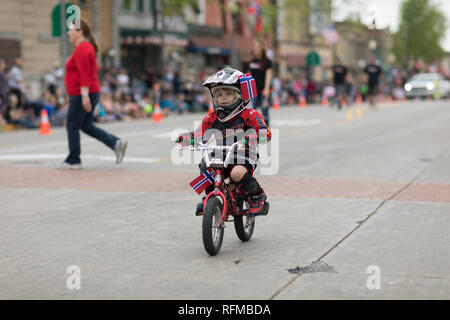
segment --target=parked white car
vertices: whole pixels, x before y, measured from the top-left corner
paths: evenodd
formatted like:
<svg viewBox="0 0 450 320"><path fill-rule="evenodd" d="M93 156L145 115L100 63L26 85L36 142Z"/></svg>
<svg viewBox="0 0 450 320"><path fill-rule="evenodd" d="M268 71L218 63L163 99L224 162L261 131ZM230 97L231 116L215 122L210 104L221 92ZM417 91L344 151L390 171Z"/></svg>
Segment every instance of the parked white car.
<svg viewBox="0 0 450 320"><path fill-rule="evenodd" d="M437 73L422 73L416 75L407 82L404 87L406 94L407 98L422 97L426 97L431 96L435 98L450 98L450 81L446 80L441 74Z"/></svg>

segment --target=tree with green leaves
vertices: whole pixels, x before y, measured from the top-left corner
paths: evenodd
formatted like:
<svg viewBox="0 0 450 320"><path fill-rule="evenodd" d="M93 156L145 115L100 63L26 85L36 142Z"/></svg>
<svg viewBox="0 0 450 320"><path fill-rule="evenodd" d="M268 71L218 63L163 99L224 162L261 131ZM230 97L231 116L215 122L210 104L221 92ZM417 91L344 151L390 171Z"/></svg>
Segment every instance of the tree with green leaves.
<svg viewBox="0 0 450 320"><path fill-rule="evenodd" d="M430 62L435 58L442 57L445 52L441 46L441 42L445 37L447 25L447 20L445 14L430 0L404 0L401 6L401 20L398 32L394 36L394 43L393 50L398 62L406 66L409 62L422 58L426 62Z"/></svg>

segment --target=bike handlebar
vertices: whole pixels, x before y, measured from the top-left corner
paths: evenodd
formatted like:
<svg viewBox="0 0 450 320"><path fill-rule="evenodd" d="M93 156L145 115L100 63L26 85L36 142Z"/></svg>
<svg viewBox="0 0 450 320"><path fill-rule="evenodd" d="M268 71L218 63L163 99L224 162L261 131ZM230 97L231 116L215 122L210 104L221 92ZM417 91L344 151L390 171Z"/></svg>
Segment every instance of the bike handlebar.
<svg viewBox="0 0 450 320"><path fill-rule="evenodd" d="M245 139L242 139L246 142L238 141L234 143L230 146L209 146L202 142L203 141L198 141L198 145L194 145L193 140L195 139L191 139L191 144L190 146L186 146L181 148L182 150L187 149L185 150L197 151L218 150L226 150L230 151L234 148L240 144L245 144L246 146L249 142Z"/></svg>

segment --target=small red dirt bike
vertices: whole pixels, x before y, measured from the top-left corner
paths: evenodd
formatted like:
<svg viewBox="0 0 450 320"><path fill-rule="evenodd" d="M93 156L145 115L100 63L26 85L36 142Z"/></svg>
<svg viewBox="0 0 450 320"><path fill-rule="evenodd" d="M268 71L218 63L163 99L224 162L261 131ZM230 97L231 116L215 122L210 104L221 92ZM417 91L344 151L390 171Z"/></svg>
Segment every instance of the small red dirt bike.
<svg viewBox="0 0 450 320"><path fill-rule="evenodd" d="M214 256L220 251L223 240L225 226L225 222L234 222L235 231L238 237L241 241L249 241L253 234L255 226L255 217L249 216L249 199L245 192L238 187L229 177L224 180L224 172L230 163L235 148L244 148L246 141L239 141L229 146L209 146L201 141L195 142L191 138L191 146L181 147L181 150L202 151L203 158L207 169L214 169L214 190L207 195L203 202L203 214L198 214L203 216L202 227L202 235L204 248L209 255ZM264 206L262 215L267 215L269 208L269 204L267 201ZM225 159L222 158L225 153ZM233 217L232 221L229 217Z"/></svg>

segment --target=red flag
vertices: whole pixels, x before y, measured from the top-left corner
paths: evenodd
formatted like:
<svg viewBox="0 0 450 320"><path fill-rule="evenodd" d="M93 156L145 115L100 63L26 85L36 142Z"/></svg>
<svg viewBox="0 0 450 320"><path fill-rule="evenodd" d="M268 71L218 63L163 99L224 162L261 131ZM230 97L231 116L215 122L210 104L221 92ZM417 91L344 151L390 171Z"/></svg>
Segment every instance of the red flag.
<svg viewBox="0 0 450 320"><path fill-rule="evenodd" d="M262 30L262 16L258 16L256 19L256 21L255 32L258 33Z"/></svg>

